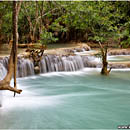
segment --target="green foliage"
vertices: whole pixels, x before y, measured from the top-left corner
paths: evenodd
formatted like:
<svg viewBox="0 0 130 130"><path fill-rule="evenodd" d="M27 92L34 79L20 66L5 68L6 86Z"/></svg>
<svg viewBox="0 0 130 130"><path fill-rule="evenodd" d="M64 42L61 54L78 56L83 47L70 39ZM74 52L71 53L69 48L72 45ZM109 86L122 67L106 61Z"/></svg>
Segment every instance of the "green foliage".
<svg viewBox="0 0 130 130"><path fill-rule="evenodd" d="M11 3L13 2L7 3L9 2L0 2L0 30L1 36L2 34L5 38L6 41L7 39L11 38L12 32L12 8L10 4Z"/></svg>
<svg viewBox="0 0 130 130"><path fill-rule="evenodd" d="M49 27L52 31L61 32L66 32L67 30L68 29L59 24L60 23L56 21L52 23Z"/></svg>
<svg viewBox="0 0 130 130"><path fill-rule="evenodd" d="M101 42L104 43L110 41L111 43L111 39L123 46L126 47L130 46L130 22L129 24L130 18L130 2L126 1L36 1L30 1L28 2L22 2L21 10L19 16L19 29L18 27L19 35L19 40L22 42L31 42L30 38L30 34L33 34L33 29L35 30L34 34L36 41L40 40L41 44L46 44L59 41L58 40L66 39L68 36L70 40L76 40L79 38L83 39L85 34L87 34L87 41ZM12 2L0 2L0 31L3 36L5 40L11 37L12 30L11 25L12 27ZM30 16L31 26L27 16ZM40 28L45 28L44 30L40 31ZM36 28L34 28L35 26L36 24ZM38 8L38 13L37 11ZM36 16L37 13L37 18Z"/></svg>
<svg viewBox="0 0 130 130"><path fill-rule="evenodd" d="M130 46L130 34L128 29L126 29L122 32L121 37L123 40L122 39L121 44L124 48L125 46L125 48Z"/></svg>
<svg viewBox="0 0 130 130"><path fill-rule="evenodd" d="M41 37L40 40L41 38L40 42L41 44L46 45L50 43L51 43L55 42L59 39L52 36L54 35L50 32L47 32L44 28L44 30L40 37Z"/></svg>

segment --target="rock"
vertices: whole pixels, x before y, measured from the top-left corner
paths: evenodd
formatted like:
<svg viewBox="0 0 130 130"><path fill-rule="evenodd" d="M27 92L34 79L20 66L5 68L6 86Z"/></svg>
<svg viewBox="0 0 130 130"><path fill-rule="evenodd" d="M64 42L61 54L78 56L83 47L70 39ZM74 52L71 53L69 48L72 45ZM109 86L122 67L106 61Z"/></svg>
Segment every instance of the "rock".
<svg viewBox="0 0 130 130"><path fill-rule="evenodd" d="M81 43L79 44L80 48L83 48L87 51L91 50L91 47L89 46L85 43Z"/></svg>
<svg viewBox="0 0 130 130"><path fill-rule="evenodd" d="M83 51L82 48L75 48L75 51L78 52L82 52Z"/></svg>
<svg viewBox="0 0 130 130"><path fill-rule="evenodd" d="M82 48L86 51L90 51L92 49L89 47L84 47Z"/></svg>
<svg viewBox="0 0 130 130"><path fill-rule="evenodd" d="M35 74L39 74L40 73L40 69L39 66L36 66L34 69Z"/></svg>

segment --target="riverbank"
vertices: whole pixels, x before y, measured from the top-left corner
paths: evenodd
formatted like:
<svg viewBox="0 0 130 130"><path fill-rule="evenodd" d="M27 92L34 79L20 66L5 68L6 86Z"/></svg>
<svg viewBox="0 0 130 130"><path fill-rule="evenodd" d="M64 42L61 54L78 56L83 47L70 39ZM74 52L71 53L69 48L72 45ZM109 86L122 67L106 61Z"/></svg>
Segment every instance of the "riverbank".
<svg viewBox="0 0 130 130"><path fill-rule="evenodd" d="M70 50L68 49L81 48L83 46L85 46L85 43L81 44L83 43L69 43L67 44L50 44L48 45L46 50L43 52L46 54L58 54L56 55L61 54L68 54L67 51L63 51L67 49ZM0 51L0 57L2 57L10 55L11 46L10 48L8 44L3 44L2 46L1 44ZM24 54L27 48L18 48L18 55L23 54Z"/></svg>
<svg viewBox="0 0 130 130"><path fill-rule="evenodd" d="M55 46L48 47L44 52L44 56L45 60L44 62L43 60L41 64L44 66L40 68L45 68L45 72L49 71L53 71L72 70L77 70L79 69L75 68L75 59L78 64L78 60L76 56L79 55L81 58L84 65L82 66L87 67L93 67L93 68L97 67L101 67L101 58L94 56L100 53L100 48L95 48L93 49L85 43L73 43L69 44L65 44L65 46L59 46L59 43L57 47ZM113 48L109 48L108 51L108 57L109 67L116 68L130 68L130 58L125 58L125 56L130 55L130 48L126 49ZM29 53L27 52L26 51L27 48L18 48L18 62L19 66L22 66L22 68L26 68L26 69L31 66L32 68L32 61L28 59L29 57ZM0 54L0 60L5 59L6 63L7 61L7 59L3 57L9 56L9 52L10 51L6 49L8 48L8 49L10 48L6 46L3 51L3 53ZM109 60L109 57L112 56L116 56L119 55L124 55L124 57L121 57L121 61L119 56L114 58L119 60L117 61L118 60L113 61ZM59 64L66 62L67 59L69 69L59 66ZM47 69L50 68L50 64L54 64L53 65L54 68L49 69L51 70ZM46 69L45 64L45 63L49 65L48 66ZM33 74L30 70L29 75L32 74ZM8 53L4 53L4 50L6 52L8 52ZM84 67L80 67L78 68L82 68ZM73 58L70 57L73 56ZM41 72L43 71L44 72L42 69ZM73 64L72 66L70 65ZM31 67L30 69L32 69ZM25 73L24 75L26 75ZM23 58L25 59L22 59ZM123 58L125 59L122 59ZM58 67L60 68L57 68Z"/></svg>
<svg viewBox="0 0 130 130"><path fill-rule="evenodd" d="M60 44L50 44L48 45L46 51L45 49L44 54L48 54L61 55L66 55L70 54L70 55L72 54L73 55L75 51L79 52L83 51L94 50L94 53L90 53L90 55L92 55L100 52L100 49L98 44L92 43L81 43L71 42L66 44L60 43L62 44L58 43ZM108 55L130 55L130 48L124 49L117 48L113 47L110 47L108 50ZM3 44L2 46L1 44L0 51L0 57L9 56L10 54L11 47L7 44ZM25 54L25 52L27 48L18 48L18 55Z"/></svg>

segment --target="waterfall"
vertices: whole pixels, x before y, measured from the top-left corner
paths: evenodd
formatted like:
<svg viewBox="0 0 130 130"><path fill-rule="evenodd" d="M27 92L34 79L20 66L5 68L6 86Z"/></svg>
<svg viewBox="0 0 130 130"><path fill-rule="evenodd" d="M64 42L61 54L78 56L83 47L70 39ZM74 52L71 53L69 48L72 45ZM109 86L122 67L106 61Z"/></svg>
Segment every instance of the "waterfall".
<svg viewBox="0 0 130 130"><path fill-rule="evenodd" d="M88 56L73 55L75 56L69 55L65 55L61 56L57 55L44 55L42 59L39 64L40 69L40 73L54 72L65 71L76 71L81 69L85 67L99 67L100 65L99 63L94 60L96 59ZM18 57L17 73L17 77L24 77L32 75L34 75L34 65L32 60L26 58ZM8 67L8 63L9 57L4 57L4 58L0 60L0 81L6 75Z"/></svg>
<svg viewBox="0 0 130 130"><path fill-rule="evenodd" d="M4 66L2 61L0 59L0 81L3 80L7 73L7 71ZM2 91L0 91L0 107L2 107Z"/></svg>
<svg viewBox="0 0 130 130"><path fill-rule="evenodd" d="M0 80L1 80L6 76L7 72L7 71L2 63L0 61Z"/></svg>
<svg viewBox="0 0 130 130"><path fill-rule="evenodd" d="M45 55L47 56L43 56L43 58L40 62L40 71L41 73L52 72L67 71L74 71L84 68L84 66L83 62L82 57L77 55L78 56L65 56L49 55Z"/></svg>
<svg viewBox="0 0 130 130"><path fill-rule="evenodd" d="M4 57L2 61L5 68L8 68L8 63L9 57L5 56L7 57Z"/></svg>
<svg viewBox="0 0 130 130"><path fill-rule="evenodd" d="M17 73L17 77L25 77L30 75L34 75L34 66L32 61L28 59L20 58L18 60L18 68L17 66L18 70Z"/></svg>
<svg viewBox="0 0 130 130"><path fill-rule="evenodd" d="M2 91L0 91L0 107L2 107Z"/></svg>
<svg viewBox="0 0 130 130"><path fill-rule="evenodd" d="M101 61L99 60L100 59L93 56L82 56L82 60L83 60L84 67L88 67L97 68L98 66L98 68L102 66Z"/></svg>
<svg viewBox="0 0 130 130"><path fill-rule="evenodd" d="M17 77L26 77L27 76L34 75L34 66L32 61L28 59L23 59L25 58L18 57L17 73ZM0 59L0 80L4 79L2 78L5 77L6 73L7 73L8 65L9 58L8 57L4 57L1 61Z"/></svg>

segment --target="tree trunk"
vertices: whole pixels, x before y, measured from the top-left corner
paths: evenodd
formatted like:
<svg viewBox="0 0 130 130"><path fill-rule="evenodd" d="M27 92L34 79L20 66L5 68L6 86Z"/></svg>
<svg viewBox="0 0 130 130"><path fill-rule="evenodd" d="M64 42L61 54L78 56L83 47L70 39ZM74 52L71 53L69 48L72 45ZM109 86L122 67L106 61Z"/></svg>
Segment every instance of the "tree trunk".
<svg viewBox="0 0 130 130"><path fill-rule="evenodd" d="M17 30L18 30L17 24L18 20L17 9L17 3L15 2L13 2L13 20L12 18L13 22L13 46L14 44L13 52L14 56L13 56L14 70L14 88L18 88L16 86L16 77L17 63L17 50L18 38L18 34ZM14 98L15 96L15 91L14 93Z"/></svg>
<svg viewBox="0 0 130 130"><path fill-rule="evenodd" d="M13 52L14 54L13 48L14 50L14 46L13 44L12 48L9 61L8 67L8 71L6 77L1 81L0 82L0 90L9 90L15 92L19 94L23 91L22 90L15 88L14 88L10 86L10 82L12 78L14 70L14 65L13 60L14 56Z"/></svg>
<svg viewBox="0 0 130 130"><path fill-rule="evenodd" d="M103 47L99 41L100 48L101 48L102 62L102 67L101 74L104 75L108 75L110 72L112 68L111 67L108 71L107 69L108 67L107 56L107 48L108 47L104 48Z"/></svg>
<svg viewBox="0 0 130 130"><path fill-rule="evenodd" d="M42 0L42 4L40 9L40 13L41 17L40 20L39 33L39 39L37 40L41 40L41 35L43 31L42 32L43 28L43 24L42 26L43 22L43 18L42 17L44 13L44 2Z"/></svg>
<svg viewBox="0 0 130 130"><path fill-rule="evenodd" d="M2 42L2 35L1 31L2 19L0 17L0 45Z"/></svg>
<svg viewBox="0 0 130 130"><path fill-rule="evenodd" d="M16 79L17 63L17 51L18 35L17 27L18 19L18 15L20 8L21 2L17 3L16 1L13 1L13 17L12 15L13 23L13 44L10 56L8 68L8 72L5 78L1 81L0 82L0 90L9 90L15 92L14 95L15 97L15 93L21 94L20 93L23 91L19 89L17 89L16 83ZM10 86L10 82L12 78L13 74L14 76L14 88Z"/></svg>
<svg viewBox="0 0 130 130"><path fill-rule="evenodd" d="M35 16L34 25L33 22L31 19L30 15L28 13L28 9L27 11L28 6L29 6L27 2L25 2L23 8L24 6L24 11L23 14L24 12L26 16L29 23L30 32L29 33L30 39L33 44L36 40L36 36L34 35L36 35L36 31L39 20L38 15L39 15L38 10L38 3L39 2L35 1L36 7L35 12Z"/></svg>

